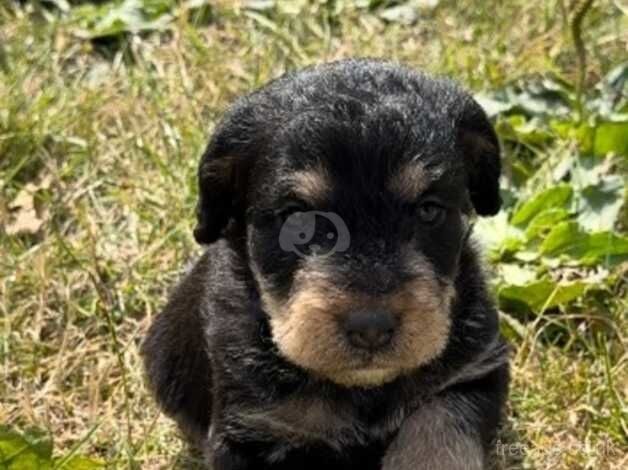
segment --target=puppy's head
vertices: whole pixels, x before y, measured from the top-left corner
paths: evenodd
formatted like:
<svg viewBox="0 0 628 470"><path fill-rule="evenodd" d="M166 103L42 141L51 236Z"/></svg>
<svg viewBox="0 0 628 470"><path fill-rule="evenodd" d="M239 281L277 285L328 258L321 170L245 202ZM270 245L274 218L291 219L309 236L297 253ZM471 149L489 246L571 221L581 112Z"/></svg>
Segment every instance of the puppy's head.
<svg viewBox="0 0 628 470"><path fill-rule="evenodd" d="M221 236L246 239L246 254L279 350L287 359L321 377L346 386L378 386L437 358L447 344L459 257L468 231L467 221L473 210L480 215L494 214L500 207L498 181L500 170L498 141L482 109L467 95L449 82L433 80L396 66L368 62L342 63L316 68L279 80L237 104L218 128L201 162L197 240L209 244Z"/></svg>

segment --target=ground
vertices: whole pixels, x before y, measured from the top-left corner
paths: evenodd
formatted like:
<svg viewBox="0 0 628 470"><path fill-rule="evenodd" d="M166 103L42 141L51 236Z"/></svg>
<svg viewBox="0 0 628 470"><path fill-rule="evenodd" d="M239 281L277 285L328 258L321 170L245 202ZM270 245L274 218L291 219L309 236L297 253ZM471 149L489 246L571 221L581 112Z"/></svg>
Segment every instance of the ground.
<svg viewBox="0 0 628 470"><path fill-rule="evenodd" d="M506 421L495 450L499 468L616 469L628 467L628 380L625 342L628 326L625 169L628 155L628 86L628 6L624 0L595 1L578 28L578 10L588 1L414 1L177 2L166 0L127 0L116 10L110 1L97 8L84 1L58 1L2 2L0 14L0 424L0 468L30 468L23 457L34 448L42 468L94 468L99 460L111 468L190 468L194 462L171 423L159 413L146 390L137 346L182 269L201 252L193 239L196 164L212 128L230 100L295 67L350 56L378 56L402 61L417 68L452 77L476 92L495 120L505 152L505 211L490 223L477 223L501 312L504 333L513 344L513 382ZM26 442L15 454L11 442ZM579 60L578 41L586 61Z"/></svg>

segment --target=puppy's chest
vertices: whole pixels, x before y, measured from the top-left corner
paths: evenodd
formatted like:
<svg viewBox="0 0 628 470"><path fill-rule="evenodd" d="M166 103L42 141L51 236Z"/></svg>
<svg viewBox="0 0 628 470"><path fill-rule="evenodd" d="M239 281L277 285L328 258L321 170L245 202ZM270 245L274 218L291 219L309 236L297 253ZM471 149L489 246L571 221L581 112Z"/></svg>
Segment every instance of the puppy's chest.
<svg viewBox="0 0 628 470"><path fill-rule="evenodd" d="M397 429L402 419L401 412L396 416L389 416L375 423L366 423L351 406L343 406L316 398L291 398L271 406L239 411L237 418L240 424L257 434L263 440L271 439L278 442L277 451L283 450L308 444L323 444L340 451L346 447L363 445L372 440L381 438Z"/></svg>

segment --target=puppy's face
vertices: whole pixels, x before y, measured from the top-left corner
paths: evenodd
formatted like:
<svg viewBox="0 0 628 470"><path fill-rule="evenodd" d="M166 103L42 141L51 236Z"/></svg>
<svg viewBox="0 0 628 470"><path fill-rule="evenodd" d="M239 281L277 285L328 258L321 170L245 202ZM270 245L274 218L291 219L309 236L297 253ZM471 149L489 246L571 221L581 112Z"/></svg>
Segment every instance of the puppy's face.
<svg viewBox="0 0 628 470"><path fill-rule="evenodd" d="M322 120L317 113L301 116L275 140L275 154L253 171L247 217L247 236L250 261L271 326L274 339L281 352L291 361L319 375L344 385L371 386L386 382L435 358L446 346L451 319L449 315L458 258L466 232L466 220L470 208L465 184L463 168L451 160L456 151L442 144L429 149L429 142L409 142L402 137L412 129L404 129L398 120L382 111L382 116L373 116L360 127L332 119Z"/></svg>
<svg viewBox="0 0 628 470"><path fill-rule="evenodd" d="M402 102L373 104L352 114L323 107L297 113L269 131L244 176L230 167L229 185L240 183L239 205L246 234L247 255L276 344L284 357L318 376L342 385L367 387L380 385L435 359L447 345L452 318L450 314L460 252L465 242L472 203L478 210L479 192L473 185L468 160L481 154L498 152L492 130L486 135L460 130L461 119L451 119L445 114L421 111L426 104L411 97ZM201 184L226 178L219 165L201 166Z"/></svg>

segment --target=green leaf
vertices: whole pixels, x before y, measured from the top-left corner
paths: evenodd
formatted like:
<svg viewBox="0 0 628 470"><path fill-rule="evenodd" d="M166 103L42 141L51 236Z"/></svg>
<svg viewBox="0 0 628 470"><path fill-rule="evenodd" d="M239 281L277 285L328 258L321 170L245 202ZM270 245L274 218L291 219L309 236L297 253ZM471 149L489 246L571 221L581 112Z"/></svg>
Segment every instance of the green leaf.
<svg viewBox="0 0 628 470"><path fill-rule="evenodd" d="M550 208L541 211L535 216L532 219L529 223L525 233L528 240L535 238L544 233L552 229L558 223L568 218L570 213L564 208Z"/></svg>
<svg viewBox="0 0 628 470"><path fill-rule="evenodd" d="M497 99L487 94L478 94L474 96L474 97L484 110L489 118L492 118L500 114L503 114L513 109L515 104Z"/></svg>
<svg viewBox="0 0 628 470"><path fill-rule="evenodd" d="M521 81L489 94L484 94L480 97L480 101L491 115L497 114L512 113L522 114L529 117L534 116L544 117L549 116L569 116L572 112L573 93L565 84L558 81L547 78L538 80Z"/></svg>
<svg viewBox="0 0 628 470"><path fill-rule="evenodd" d="M614 227L624 202L623 196L624 192L624 179L617 175L608 175L597 184L585 187L578 195L579 209L578 221L586 230L612 230Z"/></svg>
<svg viewBox="0 0 628 470"><path fill-rule="evenodd" d="M527 267L512 263L500 263L497 266L497 270L500 278L503 280L502 284L512 285L523 285L534 281L537 277L536 271Z"/></svg>
<svg viewBox="0 0 628 470"><path fill-rule="evenodd" d="M624 202L625 178L616 173L616 168L618 164L617 159L601 159L593 156L581 157L569 161L568 170L573 186L579 190L575 194L575 205L578 210L578 222L586 229L590 231L612 230L615 226L622 206Z"/></svg>
<svg viewBox="0 0 628 470"><path fill-rule="evenodd" d="M501 259L502 254L516 251L522 247L525 241L523 237L522 231L508 223L508 215L504 210L495 216L490 218L481 218L474 224L474 233L489 252L489 255L495 260Z"/></svg>
<svg viewBox="0 0 628 470"><path fill-rule="evenodd" d="M623 119L598 121L591 123L584 123L579 126L572 122L553 122L551 126L558 134L564 137L575 138L578 142L581 153L598 157L603 157L611 153L620 156L628 157L628 119Z"/></svg>
<svg viewBox="0 0 628 470"><path fill-rule="evenodd" d="M102 468L106 465L101 461L81 456L76 456L52 459L53 447L52 440L49 433L38 429L28 429L24 433L20 433L6 426L0 426L0 470L46 470L50 469L79 470L89 470Z"/></svg>
<svg viewBox="0 0 628 470"><path fill-rule="evenodd" d="M0 467L10 470L33 469L47 469L52 467L52 441L49 434L40 430L29 430L22 434L5 426L0 426Z"/></svg>
<svg viewBox="0 0 628 470"><path fill-rule="evenodd" d="M581 228L576 222L562 222L552 229L539 248L542 255L553 257L566 256L575 260L584 265L590 265L602 262L609 264L615 264L628 259L628 237L622 236L609 231L590 233Z"/></svg>
<svg viewBox="0 0 628 470"><path fill-rule="evenodd" d="M594 128L593 145L593 154L599 156L604 156L610 153L623 156L628 156L628 120L624 121L608 121L600 123Z"/></svg>
<svg viewBox="0 0 628 470"><path fill-rule="evenodd" d="M626 111L625 107L627 103L628 93L628 61L614 67L594 88L599 92L599 96L588 103L588 107L596 114L604 116L611 116L616 112Z"/></svg>
<svg viewBox="0 0 628 470"><path fill-rule="evenodd" d="M608 72L606 76L599 82L599 87L609 89L616 93L621 93L628 88L628 62L624 62L616 66ZM616 96L612 97L616 99Z"/></svg>
<svg viewBox="0 0 628 470"><path fill-rule="evenodd" d="M522 204L514 213L511 220L512 224L519 227L524 227L536 216L542 211L552 208L565 208L569 203L572 197L573 191L570 185L562 184L541 192L535 195L530 199Z"/></svg>
<svg viewBox="0 0 628 470"><path fill-rule="evenodd" d="M120 2L109 2L99 6L87 5L74 9L72 19L79 27L78 35L90 39L118 36L125 33L138 33L144 31L164 30L173 18L172 12L175 6L174 0L124 0Z"/></svg>
<svg viewBox="0 0 628 470"><path fill-rule="evenodd" d="M546 129L543 123L537 118L528 119L521 115L509 116L506 121L511 127L511 139L530 145L541 145L551 141L552 136ZM508 132L506 132L506 137L508 137ZM503 129L501 125L499 129Z"/></svg>
<svg viewBox="0 0 628 470"><path fill-rule="evenodd" d="M56 467L60 470L84 470L101 469L106 465L101 461L80 456L75 456L69 460L58 467Z"/></svg>
<svg viewBox="0 0 628 470"><path fill-rule="evenodd" d="M589 284L580 281L568 283L556 283L549 279L543 279L522 285L515 284L502 286L498 292L498 298L501 309L515 311L523 311L530 310L534 312L539 313L544 310L566 304L582 296Z"/></svg>

